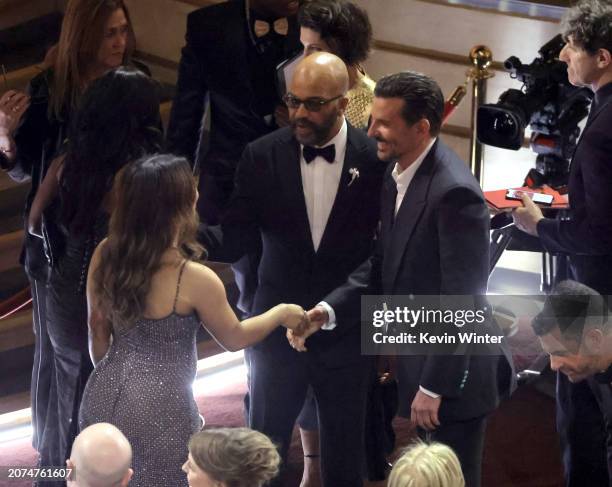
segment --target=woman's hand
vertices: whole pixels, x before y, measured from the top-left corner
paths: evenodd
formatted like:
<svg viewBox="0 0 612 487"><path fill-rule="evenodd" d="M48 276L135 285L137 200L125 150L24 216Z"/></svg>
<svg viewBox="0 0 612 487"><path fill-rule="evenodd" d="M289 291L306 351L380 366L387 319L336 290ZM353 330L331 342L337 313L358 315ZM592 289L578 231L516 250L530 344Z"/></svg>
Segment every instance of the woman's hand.
<svg viewBox="0 0 612 487"><path fill-rule="evenodd" d="M282 321L282 325L289 329L296 335L300 335L309 327L309 320L306 311L300 306L292 304L286 304L284 307L284 316Z"/></svg>
<svg viewBox="0 0 612 487"><path fill-rule="evenodd" d="M21 120L22 116L30 105L30 97L25 93L14 90L9 90L0 97L0 136L8 136L12 137Z"/></svg>
<svg viewBox="0 0 612 487"><path fill-rule="evenodd" d="M29 106L30 102L29 96L24 93L13 90L9 90L0 97L0 152L10 160L14 159L16 151L13 135L19 125L22 116Z"/></svg>

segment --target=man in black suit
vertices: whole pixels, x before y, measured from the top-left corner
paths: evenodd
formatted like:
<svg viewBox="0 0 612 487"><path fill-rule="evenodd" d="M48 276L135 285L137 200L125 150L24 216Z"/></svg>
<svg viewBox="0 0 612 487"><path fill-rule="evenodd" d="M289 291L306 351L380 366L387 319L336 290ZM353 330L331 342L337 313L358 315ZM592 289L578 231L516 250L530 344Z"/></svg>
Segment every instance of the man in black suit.
<svg viewBox="0 0 612 487"><path fill-rule="evenodd" d="M378 140L378 158L392 162L383 181L381 212L381 231L375 255L354 272L347 283L323 299L334 311L337 319L342 320L359 310L358 297L360 290L367 289L369 294L399 295L469 295L478 300L486 291L488 277L489 217L481 189L464 162L438 139L445 99L433 79L417 73L403 72L382 78L377 84L371 113L372 121L368 134ZM511 368L499 349L500 356L471 355L467 353L452 356L428 355L398 357L399 414L410 418L419 426L419 433L451 446L459 456L468 486L480 486L480 471L486 416L497 406L499 399L498 368L505 368L506 389L511 379ZM327 311L319 306L309 312L312 320L311 328L303 338L290 338L296 348L301 349L303 340L318 326L328 321ZM309 341L322 332L315 332Z"/></svg>
<svg viewBox="0 0 612 487"><path fill-rule="evenodd" d="M343 115L347 103L348 75L344 62L330 53L316 53L304 59L296 69L286 100L292 127L284 128L247 145L237 169L235 190L221 226L222 234L210 228L202 240L215 257L233 260L245 253L259 237L262 242L262 253L252 311L256 315L281 302L300 303L305 309L315 306L321 298L344 282L352 271L371 254L379 213L379 195L385 165L378 160L373 142L362 132L347 124ZM274 333L249 351L250 366L249 387L251 398L249 426L266 434L279 444L282 456L285 461L295 421L303 405L308 385L313 387L320 422L322 485L329 487L362 486L361 460L364 448L364 415L369 359L360 355L360 328L358 319L340 319L310 339L307 354L299 354L290 347L283 332ZM223 256L215 251L220 246Z"/></svg>
<svg viewBox="0 0 612 487"><path fill-rule="evenodd" d="M244 148L248 143L275 130L274 111L281 101L276 88L276 66L301 48L297 18L298 0L238 0L209 6L190 13L187 20L186 43L182 51L177 82L177 92L173 103L168 130L168 149L173 153L187 157L201 173L200 177L198 210L203 221L212 224L218 223L231 195L235 169Z"/></svg>
<svg viewBox="0 0 612 487"><path fill-rule="evenodd" d="M565 376L573 384L582 383L590 389L598 406L592 413L598 416L605 428L602 432L607 439L603 452L599 452L592 462L607 461L608 479L600 477L583 478L583 485L603 486L612 485L612 322L609 315L609 305L604 297L591 288L574 281L567 280L559 283L547 298L542 311L533 319L532 326L542 345L544 351L550 355L550 368ZM582 415L591 413L578 409L576 420L580 422L592 419Z"/></svg>
<svg viewBox="0 0 612 487"><path fill-rule="evenodd" d="M243 150L248 143L275 130L277 126L274 114L281 104L280 96L276 88L276 68L279 63L301 50L297 20L298 0L238 0L225 2L197 10L189 14L187 21L186 44L182 51L178 75L177 92L173 102L167 134L167 151L184 156L193 163L195 171L199 174L199 197L197 208L201 220L212 225L218 224L228 204L233 188L235 170ZM255 246L251 253L233 266L236 282L241 293L237 305L240 310L248 314L256 284L256 270L260 250Z"/></svg>
<svg viewBox="0 0 612 487"><path fill-rule="evenodd" d="M564 38L567 42L560 54L560 60L566 62L569 81L574 85L589 87L595 93L588 119L571 162L568 186L570 207L570 219L558 219L544 218L539 208L528 199L524 199L524 207L516 210L513 215L517 228L538 237L546 251L569 255L571 271L575 280L592 288L604 295L612 295L612 133L610 129L612 125L612 5L607 1L585 0L569 10L564 21ZM571 384L563 374L557 374L557 426L561 439L567 486L607 485L608 476L605 448L604 427L596 400L586 382Z"/></svg>

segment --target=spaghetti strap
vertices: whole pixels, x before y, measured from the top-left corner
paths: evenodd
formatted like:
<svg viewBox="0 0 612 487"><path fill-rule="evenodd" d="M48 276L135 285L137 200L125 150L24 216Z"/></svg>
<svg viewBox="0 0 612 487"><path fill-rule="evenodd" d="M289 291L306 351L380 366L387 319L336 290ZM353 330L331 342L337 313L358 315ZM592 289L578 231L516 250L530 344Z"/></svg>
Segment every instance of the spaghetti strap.
<svg viewBox="0 0 612 487"><path fill-rule="evenodd" d="M182 262L177 282L176 291L174 299L173 307L172 312L175 313L176 311L176 306L179 294L179 290L182 277L185 265L187 263L187 259L186 259Z"/></svg>

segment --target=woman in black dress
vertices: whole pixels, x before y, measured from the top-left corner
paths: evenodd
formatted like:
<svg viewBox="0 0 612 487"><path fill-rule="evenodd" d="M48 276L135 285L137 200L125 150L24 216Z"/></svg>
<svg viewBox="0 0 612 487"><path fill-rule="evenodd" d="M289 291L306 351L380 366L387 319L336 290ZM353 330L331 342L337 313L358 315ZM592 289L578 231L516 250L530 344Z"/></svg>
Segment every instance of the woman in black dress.
<svg viewBox="0 0 612 487"><path fill-rule="evenodd" d="M135 68L123 67L111 71L94 81L83 96L79 109L73 118L69 134L65 159L56 159L48 172L35 199L30 217L30 228L36 233L43 207L46 232L54 231L52 250L54 264L49 277L47 301L48 331L54 354L55 376L51 388L47 421L41 450L47 452L50 465L61 465L68 456L72 442L77 432L78 411L84 387L92 367L87 344L87 311L85 291L88 266L95 247L106 236L110 203L109 194L115 174L126 164L135 160L143 154L156 151L160 145L158 85L145 74ZM51 200L56 192L58 197Z"/></svg>

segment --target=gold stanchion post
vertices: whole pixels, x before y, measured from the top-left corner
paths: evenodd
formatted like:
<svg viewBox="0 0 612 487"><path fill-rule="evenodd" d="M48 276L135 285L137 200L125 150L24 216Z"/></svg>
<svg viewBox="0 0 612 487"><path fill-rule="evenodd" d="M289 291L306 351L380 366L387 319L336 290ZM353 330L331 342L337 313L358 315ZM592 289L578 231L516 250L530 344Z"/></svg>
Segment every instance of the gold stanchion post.
<svg viewBox="0 0 612 487"><path fill-rule="evenodd" d="M472 99L471 122L470 164L471 171L482 186L483 182L483 171L484 153L482 144L478 142L476 129L478 108L485 103L486 95L486 80L495 75L487 69L492 61L492 52L487 46L481 45L473 47L470 51L469 57L473 67L468 71L467 75L472 81Z"/></svg>

